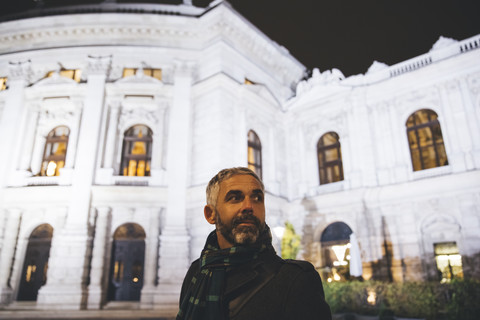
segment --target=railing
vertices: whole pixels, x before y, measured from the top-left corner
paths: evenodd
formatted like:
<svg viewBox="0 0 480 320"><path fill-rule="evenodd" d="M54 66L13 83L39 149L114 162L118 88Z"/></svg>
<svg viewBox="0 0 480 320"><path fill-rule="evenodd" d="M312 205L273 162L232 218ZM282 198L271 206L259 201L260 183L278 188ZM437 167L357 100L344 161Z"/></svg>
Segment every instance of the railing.
<svg viewBox="0 0 480 320"><path fill-rule="evenodd" d="M406 61L392 66L390 69L390 77L392 77L424 67L431 64L432 62L432 57L428 55L430 54L426 54Z"/></svg>
<svg viewBox="0 0 480 320"><path fill-rule="evenodd" d="M461 53L463 53L474 49L478 49L480 46L480 36L476 36L465 40L460 43L460 49Z"/></svg>

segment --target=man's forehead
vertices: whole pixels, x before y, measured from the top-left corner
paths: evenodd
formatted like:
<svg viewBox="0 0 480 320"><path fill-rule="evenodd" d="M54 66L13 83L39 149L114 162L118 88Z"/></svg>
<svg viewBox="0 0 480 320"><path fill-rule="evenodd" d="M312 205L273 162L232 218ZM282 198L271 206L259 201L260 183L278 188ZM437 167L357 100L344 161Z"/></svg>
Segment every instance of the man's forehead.
<svg viewBox="0 0 480 320"><path fill-rule="evenodd" d="M252 190L257 190L255 189L261 190L261 184L253 176L245 174L240 175L235 175L225 180L220 183L220 191L225 193L229 191L234 189L241 190L245 189Z"/></svg>

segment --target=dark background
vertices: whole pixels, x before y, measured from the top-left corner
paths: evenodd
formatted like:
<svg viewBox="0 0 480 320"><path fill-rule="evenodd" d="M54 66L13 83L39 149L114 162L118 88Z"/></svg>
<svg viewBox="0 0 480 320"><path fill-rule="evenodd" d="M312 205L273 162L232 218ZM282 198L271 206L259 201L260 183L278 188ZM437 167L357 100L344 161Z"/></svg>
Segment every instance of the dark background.
<svg viewBox="0 0 480 320"><path fill-rule="evenodd" d="M428 52L441 35L458 40L462 40L480 33L480 0L293 0L229 0L233 7L273 40L285 47L301 62L309 69L317 67L323 72L328 69L338 68L347 76L366 72L374 60L391 65ZM40 3L45 7L60 6L83 3L99 3L103 0L13 0L1 2L0 16L34 8ZM162 3L179 4L182 0L147 0L143 1L125 0L116 0L122 3ZM194 5L202 7L209 5L211 0L193 0Z"/></svg>

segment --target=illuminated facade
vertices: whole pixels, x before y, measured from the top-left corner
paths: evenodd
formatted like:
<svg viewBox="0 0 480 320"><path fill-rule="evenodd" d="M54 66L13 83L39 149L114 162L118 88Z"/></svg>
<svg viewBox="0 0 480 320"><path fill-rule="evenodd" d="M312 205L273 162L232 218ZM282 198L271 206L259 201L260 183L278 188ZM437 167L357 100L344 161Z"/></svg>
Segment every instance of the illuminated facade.
<svg viewBox="0 0 480 320"><path fill-rule="evenodd" d="M206 9L188 5L138 5L144 13L125 13L126 4L109 4L105 14L63 14L0 22L0 264L0 304L4 309L26 305L40 309L90 309L131 308L158 309L170 316L177 308L180 285L189 264L198 256L211 227L203 218L205 184L220 168L247 165L262 175L267 191L267 223L276 231L289 220L303 239L299 256L311 261L328 282L348 278L356 246L363 278L392 279L396 281L479 277L480 177L480 36L463 41L441 38L429 53L390 67L375 62L366 74L345 78L337 69L321 73L315 69L311 77L304 81L305 67L284 49L266 37L225 2ZM280 248L280 235L274 233L274 246Z"/></svg>

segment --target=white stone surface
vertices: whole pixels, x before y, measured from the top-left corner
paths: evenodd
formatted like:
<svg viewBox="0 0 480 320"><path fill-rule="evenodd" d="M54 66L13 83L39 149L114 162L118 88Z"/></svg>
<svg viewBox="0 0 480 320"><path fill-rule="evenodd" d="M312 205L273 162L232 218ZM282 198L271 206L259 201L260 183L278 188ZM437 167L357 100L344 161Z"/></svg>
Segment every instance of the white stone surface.
<svg viewBox="0 0 480 320"><path fill-rule="evenodd" d="M9 76L9 89L0 92L0 264L0 304L13 305L17 295L29 236L36 226L48 222L54 229L46 285L41 288L34 309L95 309L120 307L107 301L113 234L121 224L136 222L146 233L145 279L140 302L120 305L175 314L181 282L190 262L197 258L212 227L204 221L205 185L220 168L247 164L247 132L254 129L262 142L263 178L267 191L267 221L271 227L282 226L287 219L302 236L301 256L320 268L323 262L319 240L324 229L332 222L341 221L349 225L358 238L364 278L377 277L372 266L383 258L382 246L387 235L393 249L393 276L396 281L428 279L434 271L433 243L456 241L461 255L471 257L479 254L480 194L480 35L460 42L441 38L430 52L390 67L376 61L366 74L345 78L340 70L314 70L311 79L302 80L306 68L227 5L221 3L201 16L149 14L89 14L43 17L0 23L0 76ZM413 172L405 124L410 114L425 107L438 113L449 162L448 166ZM136 124L147 125L154 134L150 177L127 177L119 175L124 131ZM331 130L340 136L345 181L320 185L316 149L319 138ZM38 177L48 132L60 124L70 128L66 164L59 177ZM162 81L141 75L122 78L123 68L162 68ZM81 83L58 76L43 78L47 72L61 67L83 70ZM467 270L479 278L479 267ZM279 249L280 239L274 238L274 246ZM256 84L245 85L246 78Z"/></svg>

